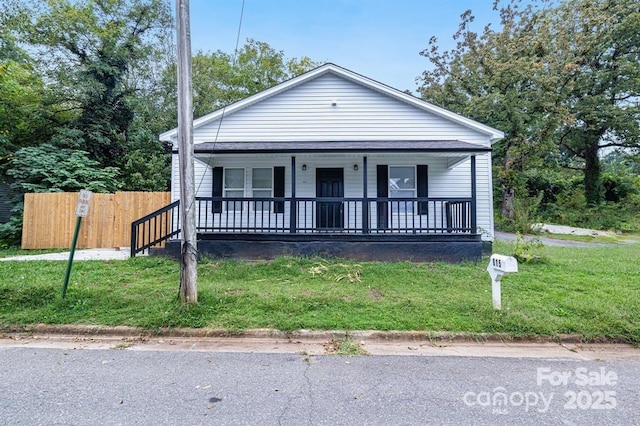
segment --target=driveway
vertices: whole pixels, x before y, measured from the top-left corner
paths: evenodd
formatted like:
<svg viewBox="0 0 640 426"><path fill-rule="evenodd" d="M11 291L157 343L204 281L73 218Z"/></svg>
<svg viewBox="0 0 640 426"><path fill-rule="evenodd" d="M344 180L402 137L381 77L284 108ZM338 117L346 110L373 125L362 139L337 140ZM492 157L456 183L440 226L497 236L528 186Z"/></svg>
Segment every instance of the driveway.
<svg viewBox="0 0 640 426"><path fill-rule="evenodd" d="M526 241L536 240L547 246L578 247L594 247L612 245L608 243L597 243L580 241L566 240L561 240L543 236L531 235L525 235L521 237ZM516 234L495 231L495 237L497 241L511 242L515 241L517 237Z"/></svg>

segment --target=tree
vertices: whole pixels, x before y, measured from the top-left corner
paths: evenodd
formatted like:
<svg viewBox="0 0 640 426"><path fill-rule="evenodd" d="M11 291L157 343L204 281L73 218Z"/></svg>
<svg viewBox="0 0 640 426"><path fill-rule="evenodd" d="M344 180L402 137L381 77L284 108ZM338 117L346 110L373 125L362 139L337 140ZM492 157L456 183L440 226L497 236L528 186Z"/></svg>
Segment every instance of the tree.
<svg viewBox="0 0 640 426"><path fill-rule="evenodd" d="M40 67L47 71L47 78L55 82L59 105L76 113L68 127L80 130L81 134L73 147L87 151L90 157L100 162L102 166L122 166L129 127L135 116L129 101L137 89L127 85L127 76L153 51L156 35L171 26L171 17L166 2L162 0L46 0L38 5L27 8L31 17L23 26L17 29L29 45L38 48Z"/></svg>
<svg viewBox="0 0 640 426"><path fill-rule="evenodd" d="M166 191L169 187L171 164L171 146L157 141L159 132L152 131L157 126L150 126L145 123L137 124L140 119L136 118L129 131L125 157L121 168L123 187L130 191Z"/></svg>
<svg viewBox="0 0 640 426"><path fill-rule="evenodd" d="M0 95L0 107L15 114L20 113L24 120L16 120L8 114L0 116L0 127L4 117L12 123L23 122L22 127L31 132L22 134L13 124L0 128L0 147L7 147L0 155L6 163L12 153L23 146L49 143L64 148L83 150L102 167L117 167L127 190L167 190L170 170L170 147L157 140L157 135L176 125L175 43L172 18L166 0L46 0L39 2L24 0L0 0L0 56L6 51L14 62L26 56L17 46L23 46L34 57L33 61L12 65L11 86L20 89L14 93L5 89ZM194 58L194 83L196 115L201 115L269 87L316 66L309 58L285 60L283 52L275 50L265 43L250 40L235 56L219 51L209 55L201 53ZM33 135L33 129L47 130ZM5 83L0 72L0 85ZM42 109L34 113L36 105Z"/></svg>
<svg viewBox="0 0 640 426"><path fill-rule="evenodd" d="M564 70L571 78L568 96L564 101L571 114L570 119L560 130L560 147L578 161L568 161L569 166L577 166L583 171L585 195L588 204L597 205L603 200L604 190L602 184L600 150L613 147L636 150L640 148L640 34L640 8L636 0L583 0L576 2L562 2L549 17L557 34L555 45L559 47L554 53L574 58L572 68Z"/></svg>
<svg viewBox="0 0 640 426"><path fill-rule="evenodd" d="M235 55L218 50L212 53L197 52L192 58L193 77L194 107L194 117L201 116L278 84L318 66L319 65L307 57L286 59L283 51L276 50L264 42L248 39L246 43ZM177 120L175 113L176 96L175 91L176 81L176 67L169 67L164 77L165 96L166 100L172 107L174 124Z"/></svg>
<svg viewBox="0 0 640 426"><path fill-rule="evenodd" d="M480 35L470 29L473 18L470 11L463 14L460 27L454 37L457 41L456 48L441 53L435 38L430 41L430 48L420 53L433 63L434 69L423 72L421 91L423 98L504 130L506 138L496 146L494 158L498 164L498 180L503 191L502 210L504 216L513 217L513 199L517 188L523 189L523 171L529 168L563 165L581 168L584 174L585 194L589 202L598 203L599 182L598 151L607 146L638 147L638 105L640 66L638 59L638 6L634 1L584 0L555 4L544 0L534 1L522 8L519 0L513 0L505 5L494 4L501 16L501 29L495 31L488 25Z"/></svg>
<svg viewBox="0 0 640 426"><path fill-rule="evenodd" d="M18 39L37 60L29 62L33 74L41 83L37 91L44 105L42 110L28 118L29 128L41 121L44 126L35 126L49 131L21 138L30 142L25 144L7 143L6 158L22 146L52 143L61 147L84 150L103 166L119 167L126 189L141 190L166 190L169 177L169 150L156 136L166 128L158 97L159 78L173 53L172 21L166 0L48 0L34 4L25 0L0 0L0 19L4 44L0 44L0 52L24 52L19 49L2 49L3 45L16 46Z"/></svg>
<svg viewBox="0 0 640 426"><path fill-rule="evenodd" d="M563 116L563 108L559 101L560 96L556 88L562 85L556 74L549 71L559 66L559 58L555 58L544 50L550 36L548 26L536 19L534 5L529 5L522 9L513 3L500 8L501 30L496 32L488 24L480 34L471 29L474 18L470 10L464 13L458 31L453 35L457 43L453 50L441 52L436 37L430 40L428 49L421 52L433 65L433 69L425 71L420 78L421 84L419 90L422 98L505 131L505 138L495 145L494 159L497 169L497 180L502 190L502 215L509 218L514 217L514 200L517 188L523 189L522 170L542 163L541 155L552 150L552 137Z"/></svg>
<svg viewBox="0 0 640 426"><path fill-rule="evenodd" d="M34 129L40 127L39 118L41 118L40 111L42 104L42 82L32 71L28 65L11 60L0 60L0 159L5 159L19 147L28 144L29 140L33 135Z"/></svg>
<svg viewBox="0 0 640 426"><path fill-rule="evenodd" d="M44 83L33 67L33 60L25 51L19 48L10 33L3 27L0 31L0 173L5 168L13 153L21 147L28 146L50 137L51 133L48 125L50 121L50 111L45 107Z"/></svg>

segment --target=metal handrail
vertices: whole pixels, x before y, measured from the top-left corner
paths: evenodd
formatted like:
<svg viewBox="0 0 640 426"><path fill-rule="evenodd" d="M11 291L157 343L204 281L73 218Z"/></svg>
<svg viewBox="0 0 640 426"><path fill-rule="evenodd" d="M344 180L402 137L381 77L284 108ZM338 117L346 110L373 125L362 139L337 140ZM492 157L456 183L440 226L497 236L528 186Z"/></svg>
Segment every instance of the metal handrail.
<svg viewBox="0 0 640 426"><path fill-rule="evenodd" d="M177 214L180 201L178 200L131 223L131 239L130 254L134 258L136 254L143 253L180 233L180 216Z"/></svg>

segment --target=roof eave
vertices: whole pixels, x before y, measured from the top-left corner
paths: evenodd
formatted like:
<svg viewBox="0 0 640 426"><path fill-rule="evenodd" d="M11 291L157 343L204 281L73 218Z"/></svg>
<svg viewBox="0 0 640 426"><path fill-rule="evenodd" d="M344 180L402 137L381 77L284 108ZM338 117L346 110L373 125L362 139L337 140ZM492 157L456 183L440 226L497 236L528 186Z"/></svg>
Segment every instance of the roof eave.
<svg viewBox="0 0 640 426"><path fill-rule="evenodd" d="M280 149L259 149L250 151L238 149L220 151L210 150L194 150L194 154L244 154L271 153L275 154L298 153L353 153L357 152L378 153L416 153L420 152L427 153L453 153L471 155L477 153L492 152L491 148L473 150L463 149L431 149L408 148L400 149L378 148L364 150L362 149L353 148L349 149L324 149L320 150L308 149L302 150ZM176 149L173 153L177 153Z"/></svg>
<svg viewBox="0 0 640 426"><path fill-rule="evenodd" d="M419 153L480 153L491 152L491 146L473 144L456 140L433 140L415 141L409 140L407 141L344 141L308 142L260 142L256 143L238 142L218 142L197 144L194 148L194 153L205 154L244 154L267 153L353 153L357 152L370 153Z"/></svg>

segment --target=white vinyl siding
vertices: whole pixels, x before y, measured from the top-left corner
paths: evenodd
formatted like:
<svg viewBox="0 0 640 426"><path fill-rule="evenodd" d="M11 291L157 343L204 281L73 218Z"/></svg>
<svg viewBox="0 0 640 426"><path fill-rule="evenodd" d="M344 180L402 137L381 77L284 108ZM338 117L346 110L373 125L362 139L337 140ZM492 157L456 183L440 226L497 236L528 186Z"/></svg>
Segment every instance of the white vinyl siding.
<svg viewBox="0 0 640 426"><path fill-rule="evenodd" d="M194 143L234 141L242 142L279 141L303 142L307 141L434 140L455 140L490 147L489 135L424 110L355 82L329 73L225 116L218 132L219 121L213 121L194 129ZM363 193L363 156L368 157L367 184L368 196L373 199L377 196L376 165L415 167L419 164L428 165L428 192L430 198L451 197L471 198L471 163L469 157L461 162L459 156L442 153L360 153L334 154L229 154L212 156L197 153L195 164L196 194L200 197L210 197L212 193L212 167L245 168L246 194L259 195L252 189L253 179L251 170L285 166L285 197L291 197L291 156L296 156L296 197L315 197L315 169L320 168L344 168L344 197L361 197ZM477 223L484 240L493 240L493 211L491 165L491 154L487 152L476 155L477 183ZM178 158L174 153L172 172L172 199L179 199ZM298 225L313 227L313 207L309 207L298 215ZM285 203L285 213L272 213L268 219L281 221L289 218L289 203ZM215 214L209 219L219 221L227 220L224 214ZM361 226L361 214L353 216L355 223L346 225ZM372 222L376 219L374 202L370 215ZM304 163L308 166L306 171L301 170ZM434 216L438 212L429 212L429 217ZM336 100L336 106L331 105L331 100ZM360 167L355 172L354 163Z"/></svg>
<svg viewBox="0 0 640 426"><path fill-rule="evenodd" d="M212 193L212 171L213 163L212 159L202 159L196 158L194 162L195 187L196 197L211 197ZM172 178L171 183L171 197L172 201L180 200L180 188L179 161L178 154L173 153L172 156L172 170L171 174Z"/></svg>
<svg viewBox="0 0 640 426"><path fill-rule="evenodd" d="M194 143L218 141L288 141L411 140L459 140L488 146L488 136L437 115L426 112L399 100L384 95L369 88L331 74L327 74L224 117L221 124L216 120L194 129ZM332 106L333 99L337 101L336 106Z"/></svg>

